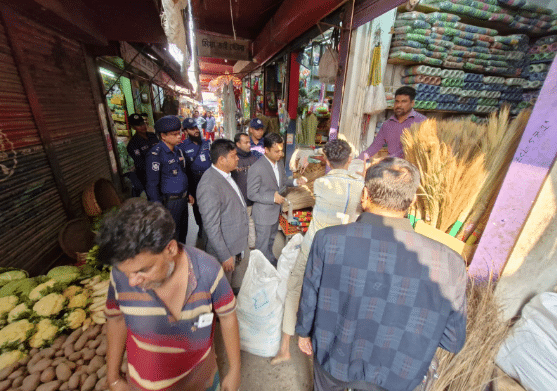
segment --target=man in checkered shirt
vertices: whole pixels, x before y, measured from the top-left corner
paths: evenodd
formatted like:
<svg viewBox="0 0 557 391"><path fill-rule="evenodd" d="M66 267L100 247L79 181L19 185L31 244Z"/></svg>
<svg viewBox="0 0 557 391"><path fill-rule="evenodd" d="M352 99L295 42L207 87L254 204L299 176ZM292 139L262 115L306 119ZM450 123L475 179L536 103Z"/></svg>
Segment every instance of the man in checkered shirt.
<svg viewBox="0 0 557 391"><path fill-rule="evenodd" d="M466 271L463 259L455 252L444 245L416 233L405 215L413 201L420 181L418 169L403 159L390 157L367 169L362 199L362 214L355 223L326 228L316 232L306 267L296 330L299 335L299 347L306 355L314 354L314 391L341 391L345 389L384 391L409 391L420 388L437 348L441 347L456 354L464 345L466 334Z"/></svg>

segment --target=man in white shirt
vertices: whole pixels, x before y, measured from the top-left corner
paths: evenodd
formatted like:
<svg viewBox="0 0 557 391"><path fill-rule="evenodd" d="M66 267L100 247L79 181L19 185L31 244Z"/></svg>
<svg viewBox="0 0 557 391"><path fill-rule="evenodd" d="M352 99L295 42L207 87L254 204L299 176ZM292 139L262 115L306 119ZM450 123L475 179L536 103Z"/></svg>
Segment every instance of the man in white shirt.
<svg viewBox="0 0 557 391"><path fill-rule="evenodd" d="M260 250L276 268L277 262L272 250L275 238L278 231L278 222L281 206L285 199L282 195L286 191L286 187L306 184L306 179L302 177L297 180L286 178L284 165L282 161L284 144L281 135L274 133L270 133L264 137L264 145L265 153L264 157L257 160L248 170L247 193L248 199L254 202L252 210L252 217L255 223L256 239L255 248Z"/></svg>
<svg viewBox="0 0 557 391"><path fill-rule="evenodd" d="M199 208L202 218L204 230L207 236L207 244L206 251L217 258L222 265L227 277L231 281L233 271L248 249L248 216L245 201L240 190L230 173L237 167L238 159L235 145L231 140L219 139L212 143L210 153L213 164L202 176L197 189Z"/></svg>

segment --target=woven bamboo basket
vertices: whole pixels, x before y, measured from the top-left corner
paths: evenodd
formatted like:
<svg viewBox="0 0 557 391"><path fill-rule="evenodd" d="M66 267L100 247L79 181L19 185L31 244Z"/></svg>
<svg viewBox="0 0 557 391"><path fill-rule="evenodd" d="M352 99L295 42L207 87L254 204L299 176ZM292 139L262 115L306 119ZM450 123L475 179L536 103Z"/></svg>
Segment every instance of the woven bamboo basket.
<svg viewBox="0 0 557 391"><path fill-rule="evenodd" d="M106 179L102 178L88 184L82 195L82 204L86 214L91 217L100 215L115 206L120 206L121 201L112 183Z"/></svg>

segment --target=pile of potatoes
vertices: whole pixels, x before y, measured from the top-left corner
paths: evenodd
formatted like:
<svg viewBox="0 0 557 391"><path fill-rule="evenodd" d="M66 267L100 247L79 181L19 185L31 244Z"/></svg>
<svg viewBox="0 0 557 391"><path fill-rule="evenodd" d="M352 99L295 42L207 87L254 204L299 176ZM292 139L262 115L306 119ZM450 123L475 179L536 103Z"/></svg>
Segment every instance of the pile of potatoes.
<svg viewBox="0 0 557 391"><path fill-rule="evenodd" d="M33 349L29 352L28 356L17 363L0 371L0 391L101 391L108 390L106 374L106 363L105 359L107 347L106 325L95 325L84 331L80 328L69 335L60 335L50 347L42 349ZM125 374L127 367L125 359L121 369Z"/></svg>

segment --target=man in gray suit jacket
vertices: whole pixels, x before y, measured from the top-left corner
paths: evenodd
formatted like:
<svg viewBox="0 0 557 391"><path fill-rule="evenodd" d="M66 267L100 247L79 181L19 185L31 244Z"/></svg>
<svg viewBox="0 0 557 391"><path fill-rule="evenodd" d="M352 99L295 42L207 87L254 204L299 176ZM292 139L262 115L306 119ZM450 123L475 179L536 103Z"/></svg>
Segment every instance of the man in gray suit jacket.
<svg viewBox="0 0 557 391"><path fill-rule="evenodd" d="M264 137L264 143L265 155L254 163L248 170L247 187L247 197L254 202L252 209L252 217L255 223L256 239L255 248L260 250L276 268L277 262L272 250L275 238L278 231L278 222L281 206L285 199L281 194L285 192L286 187L302 185L308 182L303 177L296 180L286 178L284 165L282 161L284 144L281 135L274 133L270 133Z"/></svg>
<svg viewBox="0 0 557 391"><path fill-rule="evenodd" d="M241 192L230 173L237 167L238 159L235 145L231 140L219 139L211 143L210 156L213 163L211 167L205 171L198 185L197 193L199 208L202 217L203 227L208 239L206 251L217 258L222 266L230 283L236 263L240 261L244 252L248 249L248 218L246 205Z"/></svg>

